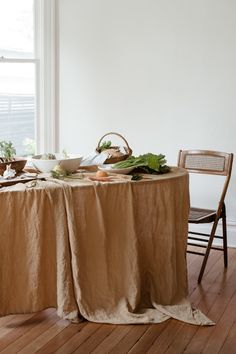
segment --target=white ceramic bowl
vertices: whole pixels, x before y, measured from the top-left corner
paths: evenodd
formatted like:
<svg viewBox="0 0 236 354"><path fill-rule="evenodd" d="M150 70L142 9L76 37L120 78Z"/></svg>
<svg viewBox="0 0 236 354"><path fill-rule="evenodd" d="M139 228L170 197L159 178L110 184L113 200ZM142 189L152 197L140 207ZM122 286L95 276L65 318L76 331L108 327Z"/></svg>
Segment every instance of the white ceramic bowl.
<svg viewBox="0 0 236 354"><path fill-rule="evenodd" d="M112 173L121 174L127 174L133 170L134 168L135 167L121 168L113 168L114 166L114 164L105 164L103 165L99 165L98 168L99 170L108 172Z"/></svg>
<svg viewBox="0 0 236 354"><path fill-rule="evenodd" d="M79 167L83 157L81 156L73 155L69 155L69 157L65 159L65 158L62 159L60 163L60 166L68 172L72 173L76 171Z"/></svg>
<svg viewBox="0 0 236 354"><path fill-rule="evenodd" d="M52 160L45 159L41 159L42 155L36 155L32 157L32 163L35 168L41 172L48 172L52 171L55 166L59 165L66 170L66 171L71 173L76 171L79 167L82 160L82 156L75 155L71 155L67 158L66 159L63 155L55 153L57 154L53 154L56 156L56 159L50 159Z"/></svg>

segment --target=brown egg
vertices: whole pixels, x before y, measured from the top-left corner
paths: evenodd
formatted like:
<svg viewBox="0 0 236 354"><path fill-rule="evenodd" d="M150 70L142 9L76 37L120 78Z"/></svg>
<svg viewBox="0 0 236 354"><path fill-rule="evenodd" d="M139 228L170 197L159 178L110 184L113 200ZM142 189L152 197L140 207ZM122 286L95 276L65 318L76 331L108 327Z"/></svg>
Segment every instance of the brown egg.
<svg viewBox="0 0 236 354"><path fill-rule="evenodd" d="M100 170L96 172L96 177L108 177L108 173L104 171L100 171Z"/></svg>

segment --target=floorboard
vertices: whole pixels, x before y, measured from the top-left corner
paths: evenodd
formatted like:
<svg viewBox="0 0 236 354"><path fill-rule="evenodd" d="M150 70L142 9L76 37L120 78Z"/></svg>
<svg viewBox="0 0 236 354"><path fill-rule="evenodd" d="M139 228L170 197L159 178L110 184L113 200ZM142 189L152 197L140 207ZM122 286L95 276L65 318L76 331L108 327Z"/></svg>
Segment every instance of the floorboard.
<svg viewBox="0 0 236 354"><path fill-rule="evenodd" d="M72 324L58 317L55 309L47 309L35 314L13 315L0 318L0 353L11 354L55 353L60 354L80 353L85 354L89 353L98 354L114 353L121 354L140 354L144 353L155 354L161 353L176 354L180 353L191 354L197 354L201 353L208 354L236 354L236 317L235 313L236 303L236 249L229 249L229 265L227 271L223 267L222 253L215 251L211 253L201 285L197 283L202 257L188 254L187 259L188 263L189 297L193 307L197 307L215 322L215 326L201 327L188 324L173 319L159 324L145 325L113 325L84 322L77 324Z"/></svg>

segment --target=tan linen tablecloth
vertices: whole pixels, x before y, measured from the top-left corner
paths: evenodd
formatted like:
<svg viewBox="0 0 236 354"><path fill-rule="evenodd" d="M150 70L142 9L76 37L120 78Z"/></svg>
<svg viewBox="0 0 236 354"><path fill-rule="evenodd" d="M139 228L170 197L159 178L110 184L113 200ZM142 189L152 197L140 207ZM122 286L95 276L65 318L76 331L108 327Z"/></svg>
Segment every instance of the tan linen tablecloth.
<svg viewBox="0 0 236 354"><path fill-rule="evenodd" d="M0 192L0 315L35 312L50 307L56 307L60 316L77 322L82 316L90 321L112 323L159 323L171 317L193 324L213 324L198 310L193 310L188 300L186 256L187 223L189 209L188 174L184 169L174 168L170 173L145 179L138 182L130 181L130 177L118 177L111 182L94 182L86 178L81 180L65 181L51 180L38 182L36 186L31 188L31 183L2 188Z"/></svg>

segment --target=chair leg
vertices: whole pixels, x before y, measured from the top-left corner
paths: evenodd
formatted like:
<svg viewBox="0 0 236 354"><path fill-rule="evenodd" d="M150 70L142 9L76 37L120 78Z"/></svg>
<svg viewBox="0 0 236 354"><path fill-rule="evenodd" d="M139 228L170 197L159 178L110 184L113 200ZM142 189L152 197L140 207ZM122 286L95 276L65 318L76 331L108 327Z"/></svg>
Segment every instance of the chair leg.
<svg viewBox="0 0 236 354"><path fill-rule="evenodd" d="M204 257L201 268L198 279L198 283L202 283L201 282L205 269L206 265L209 255L213 241L215 234L219 219L217 218L214 222L210 235L210 236Z"/></svg>
<svg viewBox="0 0 236 354"><path fill-rule="evenodd" d="M226 216L225 205L222 210L222 223L223 239L223 244L224 260L224 265L227 269L228 264L228 260L227 243L227 229L226 220Z"/></svg>

